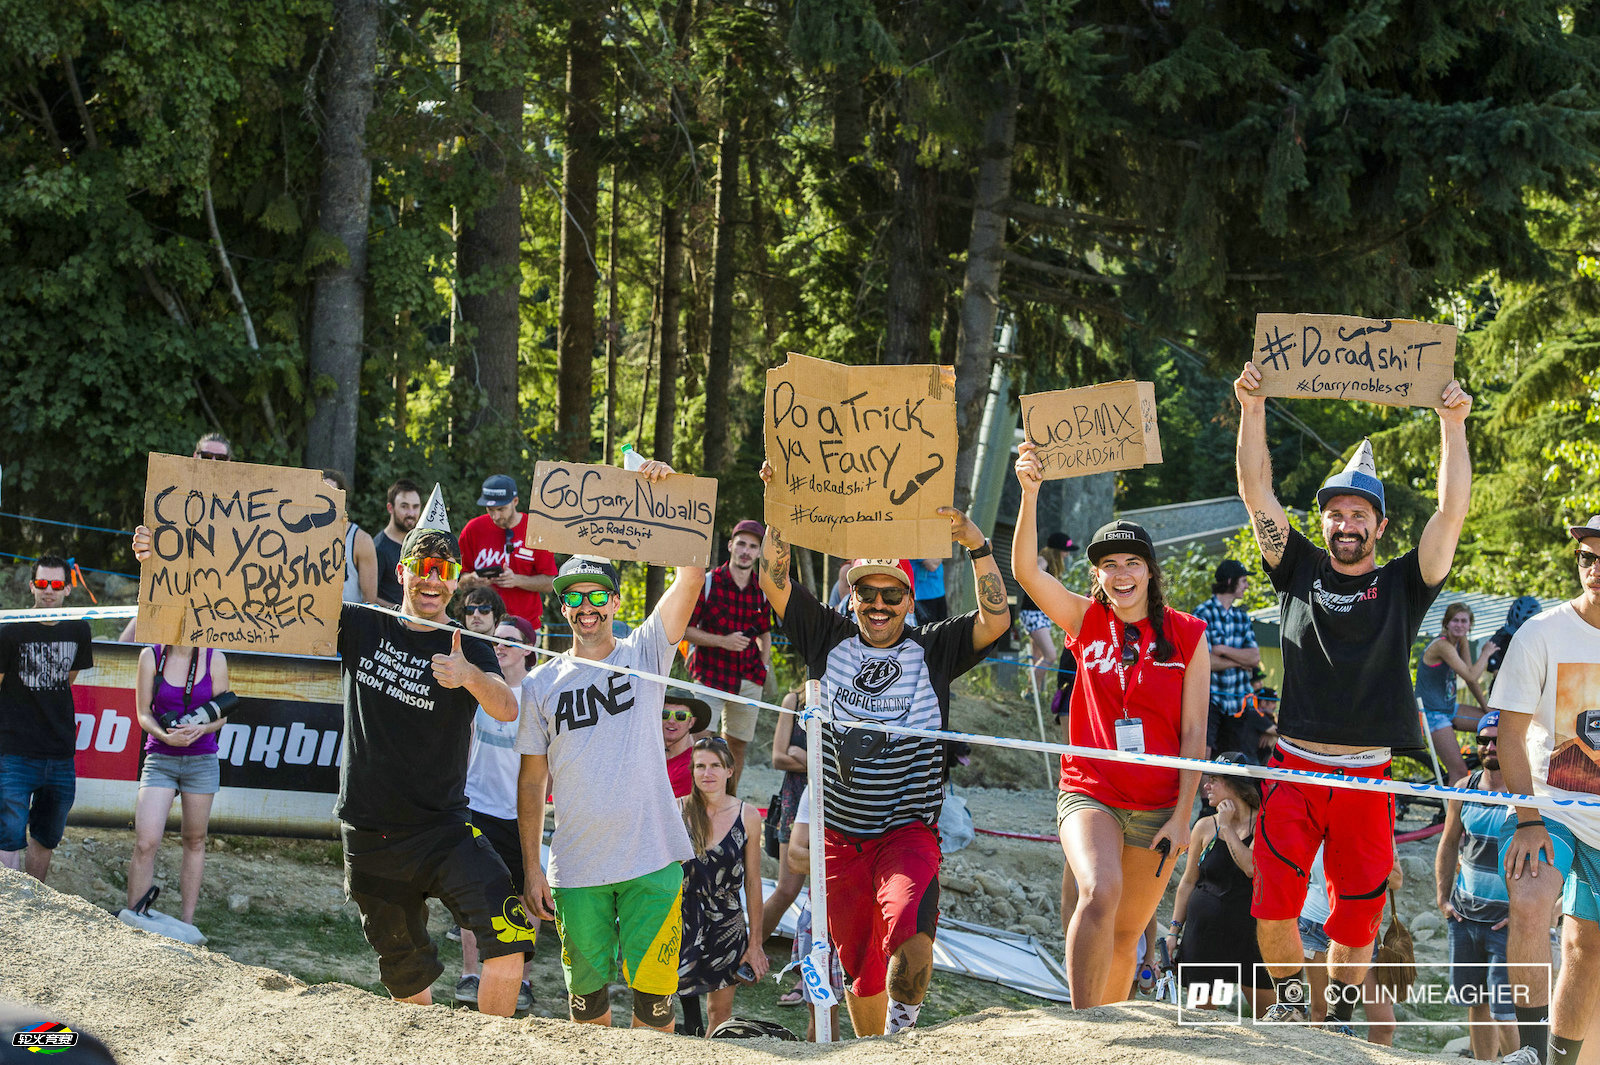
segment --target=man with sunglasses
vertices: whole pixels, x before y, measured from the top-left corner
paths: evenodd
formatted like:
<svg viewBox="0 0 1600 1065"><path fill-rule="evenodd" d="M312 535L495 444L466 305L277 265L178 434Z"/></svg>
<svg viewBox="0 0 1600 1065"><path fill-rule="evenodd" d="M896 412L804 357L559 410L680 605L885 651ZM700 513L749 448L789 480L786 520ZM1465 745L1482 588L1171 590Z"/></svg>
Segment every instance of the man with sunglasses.
<svg viewBox="0 0 1600 1065"><path fill-rule="evenodd" d="M1556 814L1519 806L1501 824L1501 859L1510 895L1509 957L1512 981L1534 993L1529 1005L1517 1007L1521 1047L1503 1060L1529 1065L1538 1060L1574 1065L1600 1000L1600 984L1593 978L1600 969L1600 809L1573 805ZM1567 530L1577 545L1575 555L1580 595L1523 623L1507 651L1488 702L1499 714L1499 756L1505 789L1513 793L1600 802L1600 699L1600 513ZM1548 1036L1542 1032L1549 916L1559 889L1563 915L1560 973L1548 1008Z"/></svg>
<svg viewBox="0 0 1600 1065"><path fill-rule="evenodd" d="M11 869L22 869L42 882L46 879L54 850L61 840L76 791L75 765L76 736L72 688L79 671L93 667L91 630L86 620L19 622L0 626L0 863ZM61 609L70 594L69 563L63 558L47 554L34 562L30 586L36 610Z"/></svg>
<svg viewBox="0 0 1600 1065"><path fill-rule="evenodd" d="M534 671L524 683L523 714L515 747L523 756L518 786L518 817L527 876L526 902L535 917L555 920L563 943L562 964L573 1022L610 1025L608 986L618 976L616 958L622 955L621 975L633 990L632 1025L672 1032L675 1024L672 997L678 986L682 866L694 854L670 785L662 749L666 683L590 663L666 675L702 588L705 569L679 566L674 582L641 626L619 639L611 626L620 605L620 578L612 563L576 555L561 566L553 586L573 635L572 648ZM540 871L540 855L547 793L554 793L555 820L547 870ZM673 473L667 463L650 459L638 471L654 482Z"/></svg>
<svg viewBox="0 0 1600 1065"><path fill-rule="evenodd" d="M696 734L704 732L710 727L712 712L709 704L702 700L673 693L668 695L662 711L662 732L669 783L676 798L686 797L693 789L693 745Z"/></svg>
<svg viewBox="0 0 1600 1065"><path fill-rule="evenodd" d="M491 584L503 599L508 614L524 617L537 626L541 624L544 608L543 594L552 591L552 579L557 572L554 554L546 550L529 548L526 544L527 514L518 512L519 497L515 479L500 473L486 478L477 502L486 511L467 522L460 535L463 569L462 587L469 589L481 583Z"/></svg>
<svg viewBox="0 0 1600 1065"><path fill-rule="evenodd" d="M829 889L828 934L849 977L847 1004L855 1031L862 1036L891 1034L914 1026L929 983L938 915L940 848L937 829L947 771L943 742L829 724L823 728L824 815L827 827L825 857ZM987 648L1006 633L1012 622L1003 581L982 532L962 512L948 506L938 512L950 520L952 539L968 549L980 609L920 626L906 626L915 604L912 564L904 559L859 559L849 568L851 618L830 610L790 577L790 548L776 528L768 530L759 571L761 586L810 677L822 680L824 701L833 721L865 720L925 729L948 729L951 682L983 661ZM772 467L764 463L760 476L769 481Z"/></svg>
<svg viewBox="0 0 1600 1065"><path fill-rule="evenodd" d="M475 933L482 965L478 1004L480 1012L510 1017L518 999L524 958L535 940L505 864L471 824L465 790L473 725L478 707L500 722L516 720L519 708L489 644L475 637L465 640L445 612L461 575L460 552L436 488L429 515L405 536L397 575L403 592L399 618L352 603L342 606L337 645L343 677L345 741L335 813L341 823L346 889L362 915L362 930L378 955L380 980L397 1001L430 1005L432 985L444 971L427 930L427 898L440 898L461 926ZM151 556L151 530L136 528L132 548L141 563Z"/></svg>
<svg viewBox="0 0 1600 1065"><path fill-rule="evenodd" d="M1515 996L1507 972L1507 932L1510 904L1500 862L1499 830L1507 808L1468 801L1448 801L1446 815L1435 858L1437 907L1447 919L1451 984L1458 1001L1467 1004L1472 1055L1479 1060L1491 1060L1515 1048ZM1474 791L1503 792L1498 753L1499 715L1491 710L1478 723L1476 741L1481 768L1452 783L1456 787Z"/></svg>

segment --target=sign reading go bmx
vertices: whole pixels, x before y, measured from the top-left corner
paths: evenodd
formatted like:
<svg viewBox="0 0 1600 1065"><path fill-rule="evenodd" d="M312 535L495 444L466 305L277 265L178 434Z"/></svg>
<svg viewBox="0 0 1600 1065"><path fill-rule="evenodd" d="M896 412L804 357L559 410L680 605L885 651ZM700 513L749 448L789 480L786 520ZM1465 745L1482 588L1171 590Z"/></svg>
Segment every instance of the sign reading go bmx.
<svg viewBox="0 0 1600 1065"><path fill-rule="evenodd" d="M334 655L346 564L344 493L325 485L318 471L154 454L150 455L143 522L152 532L152 556L141 565L136 633L141 642L242 649L270 648L280 653Z"/></svg>
<svg viewBox="0 0 1600 1065"><path fill-rule="evenodd" d="M1046 481L1131 469L1162 462L1153 383L1127 380L1074 389L1028 394L1019 398L1025 437L1036 446L1035 454Z"/></svg>

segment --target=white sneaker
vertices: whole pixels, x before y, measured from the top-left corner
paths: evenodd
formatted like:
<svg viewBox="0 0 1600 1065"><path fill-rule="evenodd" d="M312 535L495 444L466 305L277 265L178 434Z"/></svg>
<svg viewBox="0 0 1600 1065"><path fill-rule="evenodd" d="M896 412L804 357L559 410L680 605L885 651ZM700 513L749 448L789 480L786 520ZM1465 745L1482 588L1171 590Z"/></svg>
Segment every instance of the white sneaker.
<svg viewBox="0 0 1600 1065"><path fill-rule="evenodd" d="M1499 1059L1503 1065L1543 1065L1536 1049L1531 1046L1523 1046Z"/></svg>
<svg viewBox="0 0 1600 1065"><path fill-rule="evenodd" d="M1304 1005L1281 1002L1277 1002L1269 1006L1264 1013L1262 1019L1267 1022L1274 1023L1306 1024L1310 1022L1310 1015Z"/></svg>

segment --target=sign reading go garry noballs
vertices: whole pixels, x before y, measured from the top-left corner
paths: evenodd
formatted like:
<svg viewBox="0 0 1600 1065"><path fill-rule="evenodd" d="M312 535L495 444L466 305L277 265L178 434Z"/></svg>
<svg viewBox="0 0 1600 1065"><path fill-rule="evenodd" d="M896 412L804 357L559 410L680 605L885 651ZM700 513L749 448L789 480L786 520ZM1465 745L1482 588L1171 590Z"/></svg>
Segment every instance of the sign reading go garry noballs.
<svg viewBox="0 0 1600 1065"><path fill-rule="evenodd" d="M1130 469L1162 462L1153 383L1127 380L1079 388L1024 395L1019 399L1026 438L1035 445L1045 480L1082 476L1095 473Z"/></svg>
<svg viewBox="0 0 1600 1065"><path fill-rule="evenodd" d="M1372 319L1339 315L1258 313L1251 357L1263 376L1258 394L1265 396L1360 400L1394 406L1438 407L1445 388L1453 378L1457 336L1456 327L1401 319Z"/></svg>
<svg viewBox="0 0 1600 1065"><path fill-rule="evenodd" d="M675 473L654 484L641 473L607 465L543 461L536 463L528 506L527 545L548 550L667 565L710 566L715 560L714 528L717 480Z"/></svg>
<svg viewBox="0 0 1600 1065"><path fill-rule="evenodd" d="M953 368L934 365L847 366L790 352L785 365L768 371L764 414L766 455L775 472L765 492L765 521L790 543L842 557L947 557L951 551L950 522L935 510L953 504L957 447Z"/></svg>
<svg viewBox="0 0 1600 1065"><path fill-rule="evenodd" d="M280 653L326 655L335 654L346 562L344 493L327 485L318 471L154 454L149 459L143 523L152 531L152 557L141 564L136 636L142 642L240 649L270 649Z"/></svg>

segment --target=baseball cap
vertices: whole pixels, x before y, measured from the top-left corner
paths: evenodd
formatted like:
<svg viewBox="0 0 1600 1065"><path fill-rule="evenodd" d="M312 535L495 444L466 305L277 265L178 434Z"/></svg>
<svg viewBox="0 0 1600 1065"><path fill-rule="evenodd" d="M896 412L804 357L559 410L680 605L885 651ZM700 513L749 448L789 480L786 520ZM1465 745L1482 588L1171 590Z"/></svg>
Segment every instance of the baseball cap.
<svg viewBox="0 0 1600 1065"><path fill-rule="evenodd" d="M1480 719L1474 731L1475 737L1480 735L1488 728L1498 728L1500 721L1500 716L1499 711L1491 710L1483 715Z"/></svg>
<svg viewBox="0 0 1600 1065"><path fill-rule="evenodd" d="M730 539L741 534L748 534L759 540L764 539L765 533L764 525L753 519L746 519L739 522L734 526L730 535Z"/></svg>
<svg viewBox="0 0 1600 1065"><path fill-rule="evenodd" d="M1233 559L1225 559L1216 569L1214 578L1216 582L1235 580L1240 577L1249 575L1251 571L1240 562Z"/></svg>
<svg viewBox="0 0 1600 1065"><path fill-rule="evenodd" d="M712 711L708 703L703 700L669 691L664 698L664 705L680 705L690 710L693 716L691 732L701 732L709 728L711 721Z"/></svg>
<svg viewBox="0 0 1600 1065"><path fill-rule="evenodd" d="M615 592L619 588L620 580L617 570L609 561L588 556L575 555L563 563L552 583L554 592L559 595L573 584L587 582L599 584Z"/></svg>
<svg viewBox="0 0 1600 1065"><path fill-rule="evenodd" d="M847 582L853 586L862 579L871 575L883 575L892 577L899 581L909 589L914 587L914 579L909 561L904 559L856 559L851 565L847 575Z"/></svg>
<svg viewBox="0 0 1600 1065"><path fill-rule="evenodd" d="M483 484L481 494L477 501L477 505L487 507L496 507L506 505L519 496L515 480L508 475L498 474L488 477Z"/></svg>
<svg viewBox="0 0 1600 1065"><path fill-rule="evenodd" d="M1078 547L1065 532L1057 531L1052 533L1047 537L1045 547L1066 552L1076 551Z"/></svg>
<svg viewBox="0 0 1600 1065"><path fill-rule="evenodd" d="M1147 531L1137 523L1123 519L1118 519L1101 526L1095 533L1087 548L1087 555L1091 562L1096 562L1109 553L1124 552L1137 554L1153 562L1154 544Z"/></svg>
<svg viewBox="0 0 1600 1065"><path fill-rule="evenodd" d="M1239 751L1220 752L1213 760L1214 763L1236 765L1255 765ZM1262 786L1261 781L1255 778L1230 774L1228 779L1241 788L1253 789L1257 796L1261 795Z"/></svg>
<svg viewBox="0 0 1600 1065"><path fill-rule="evenodd" d="M1581 542L1584 539L1592 537L1600 537L1600 513L1590 516L1582 525L1569 526L1569 532L1573 539Z"/></svg>

